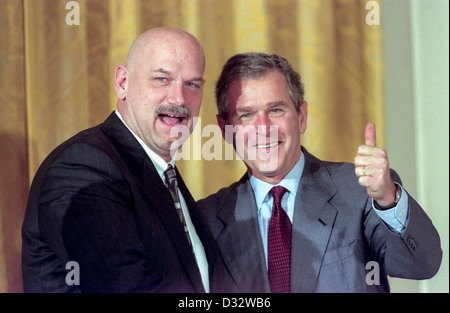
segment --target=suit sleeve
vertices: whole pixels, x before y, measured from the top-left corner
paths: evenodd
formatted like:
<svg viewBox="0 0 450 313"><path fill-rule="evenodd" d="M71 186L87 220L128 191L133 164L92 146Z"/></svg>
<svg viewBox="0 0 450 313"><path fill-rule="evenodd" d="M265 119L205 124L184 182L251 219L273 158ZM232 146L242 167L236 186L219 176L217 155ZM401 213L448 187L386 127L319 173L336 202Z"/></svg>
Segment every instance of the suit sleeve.
<svg viewBox="0 0 450 313"><path fill-rule="evenodd" d="M408 222L404 231L400 234L391 231L381 220L377 215L372 208L371 201L369 201L366 210L365 233L370 245L384 265L388 275L394 277L414 279L428 279L434 276L439 269L442 258L442 253L439 235L432 222L425 212L413 197L408 194ZM396 172L391 172L392 177L395 182L402 183Z"/></svg>
<svg viewBox="0 0 450 313"><path fill-rule="evenodd" d="M47 173L42 189L39 206L39 227L43 235L62 260L78 262L80 271L80 289L85 292L113 292L156 291L162 285L161 278L144 255L136 224L133 208L133 201L128 183L116 164L102 151L87 144L78 143L64 150L53 163Z"/></svg>

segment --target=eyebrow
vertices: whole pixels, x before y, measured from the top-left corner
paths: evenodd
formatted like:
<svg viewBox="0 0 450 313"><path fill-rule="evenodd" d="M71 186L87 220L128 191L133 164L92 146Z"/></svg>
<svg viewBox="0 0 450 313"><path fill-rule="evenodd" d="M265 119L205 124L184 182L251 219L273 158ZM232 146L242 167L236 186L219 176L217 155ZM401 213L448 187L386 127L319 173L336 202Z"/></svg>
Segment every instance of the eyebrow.
<svg viewBox="0 0 450 313"><path fill-rule="evenodd" d="M268 103L267 106L270 109L274 107L278 107L279 106L283 107L287 106L287 103L285 101L279 100L281 101L276 101Z"/></svg>
<svg viewBox="0 0 450 313"><path fill-rule="evenodd" d="M158 68L158 69L152 71L152 73L159 73L164 74L170 76L171 76L172 73L169 71L162 68ZM200 77L195 77L191 79L185 80L188 81L200 81L200 82L204 81L204 79L201 75Z"/></svg>
<svg viewBox="0 0 450 313"><path fill-rule="evenodd" d="M163 69L161 68L158 69L154 70L153 69L152 73L161 73L167 75L171 75L171 72Z"/></svg>
<svg viewBox="0 0 450 313"><path fill-rule="evenodd" d="M279 100L281 101L276 101L270 102L265 105L265 109L272 109L272 108L280 106L283 107L287 106L287 104L285 101ZM250 105L247 105L242 107L236 108L236 112L248 111L252 111L254 110L254 106Z"/></svg>

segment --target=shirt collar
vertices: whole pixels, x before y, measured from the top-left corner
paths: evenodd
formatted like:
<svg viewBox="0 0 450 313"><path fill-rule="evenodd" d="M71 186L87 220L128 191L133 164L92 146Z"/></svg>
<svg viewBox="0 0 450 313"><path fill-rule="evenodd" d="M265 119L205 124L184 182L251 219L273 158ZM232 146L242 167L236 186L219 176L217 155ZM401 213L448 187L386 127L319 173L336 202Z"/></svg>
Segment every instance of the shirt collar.
<svg viewBox="0 0 450 313"><path fill-rule="evenodd" d="M299 182L303 172L305 162L303 152L301 152L301 155L298 161L288 174L286 175L278 185L279 185L285 188L295 197L298 189ZM268 193L275 185L270 184L263 181L259 179L252 175L250 175L250 183L252 187L255 196L256 204L259 211L263 203L268 200Z"/></svg>
<svg viewBox="0 0 450 313"><path fill-rule="evenodd" d="M156 169L163 182L165 182L165 179L164 172L167 168L170 163L174 168L175 164L175 159L171 159L168 163L156 153L147 146L144 141L131 130L125 122L122 117L118 110L115 110L115 113L127 128L133 135L142 147L152 162Z"/></svg>

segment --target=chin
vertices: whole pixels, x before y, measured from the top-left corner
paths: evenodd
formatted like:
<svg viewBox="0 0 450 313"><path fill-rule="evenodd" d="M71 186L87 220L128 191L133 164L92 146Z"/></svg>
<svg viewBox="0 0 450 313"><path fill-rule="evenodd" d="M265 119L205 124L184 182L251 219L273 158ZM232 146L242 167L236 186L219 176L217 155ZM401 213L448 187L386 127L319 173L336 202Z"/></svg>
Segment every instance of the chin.
<svg viewBox="0 0 450 313"><path fill-rule="evenodd" d="M265 161L263 162L254 163L252 164L253 172L259 173L264 176L274 176L279 174L281 170L281 169L278 162L274 161L270 162Z"/></svg>

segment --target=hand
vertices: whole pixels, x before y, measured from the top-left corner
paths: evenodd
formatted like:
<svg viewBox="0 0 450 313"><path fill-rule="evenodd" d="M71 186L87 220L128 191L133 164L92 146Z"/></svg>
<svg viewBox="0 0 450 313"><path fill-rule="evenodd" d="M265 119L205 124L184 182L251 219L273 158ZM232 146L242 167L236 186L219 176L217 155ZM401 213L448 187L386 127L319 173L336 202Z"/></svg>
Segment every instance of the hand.
<svg viewBox="0 0 450 313"><path fill-rule="evenodd" d="M358 178L359 185L366 187L368 195L376 201L381 206L388 206L395 202L395 198L396 186L390 176L388 159L386 150L376 147L376 131L374 123L367 123L365 130L365 144L358 147L357 153L355 159L355 173Z"/></svg>

